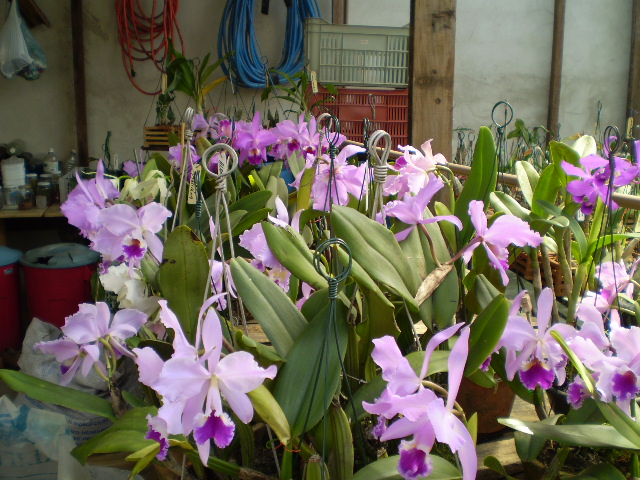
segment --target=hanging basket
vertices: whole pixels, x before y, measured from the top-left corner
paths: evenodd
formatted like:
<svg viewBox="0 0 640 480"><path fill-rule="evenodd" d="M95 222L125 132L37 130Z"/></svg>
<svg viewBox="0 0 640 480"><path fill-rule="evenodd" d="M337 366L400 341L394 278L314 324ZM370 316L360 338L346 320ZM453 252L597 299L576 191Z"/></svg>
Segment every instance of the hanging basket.
<svg viewBox="0 0 640 480"><path fill-rule="evenodd" d="M147 150L158 150L167 151L169 148L169 134L174 133L180 138L181 126L163 125L156 125L158 126L144 127L144 141L143 148Z"/></svg>

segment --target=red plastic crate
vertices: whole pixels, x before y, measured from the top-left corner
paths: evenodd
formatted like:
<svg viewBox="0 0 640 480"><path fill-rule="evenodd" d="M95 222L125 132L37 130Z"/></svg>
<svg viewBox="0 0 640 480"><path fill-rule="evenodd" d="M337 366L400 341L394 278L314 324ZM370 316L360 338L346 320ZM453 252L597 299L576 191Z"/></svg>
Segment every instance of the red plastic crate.
<svg viewBox="0 0 640 480"><path fill-rule="evenodd" d="M379 129L387 131L392 136L392 149L397 149L397 145L408 145L409 102L408 89L378 90L343 88L338 88L338 93L334 102L328 101L315 109L313 113L317 115L325 111L329 111L339 119L342 133L350 140L363 142L363 121L366 117L373 123L372 132ZM311 103L332 96L325 88L321 88L319 93L312 96ZM375 123L373 112L372 105L375 105Z"/></svg>

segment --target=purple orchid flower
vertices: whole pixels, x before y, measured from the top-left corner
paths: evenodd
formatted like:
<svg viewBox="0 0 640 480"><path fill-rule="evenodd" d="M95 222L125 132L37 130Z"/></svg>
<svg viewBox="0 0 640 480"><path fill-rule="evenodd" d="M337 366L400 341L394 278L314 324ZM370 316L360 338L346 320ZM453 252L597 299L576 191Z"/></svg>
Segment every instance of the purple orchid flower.
<svg viewBox="0 0 640 480"><path fill-rule="evenodd" d="M168 452L169 446L167 427L166 421L159 417L152 417L151 415L147 415L148 427L150 428L144 438L156 441L160 444L160 450L156 456L157 459L161 461L165 460Z"/></svg>
<svg viewBox="0 0 640 480"><path fill-rule="evenodd" d="M133 356L124 343L126 339L135 335L147 319L147 315L134 309L124 309L117 312L112 318L107 304L102 301L95 304L80 304L78 312L66 318L65 325L61 328L63 336L57 340L36 343L33 347L45 353L54 355L57 361L61 363L62 376L60 381L61 385L68 385L79 368L83 376L87 376L92 368L96 368L103 376L107 377L107 370L101 358L103 354L104 346L102 341L108 344L116 356Z"/></svg>
<svg viewBox="0 0 640 480"><path fill-rule="evenodd" d="M490 227L487 227L487 218L484 212L484 202L474 200L469 203L469 214L476 231L476 235L466 247L463 253L463 258L466 263L471 259L472 253L479 245L483 245L488 255L491 266L500 272L503 283L506 287L509 281L506 271L508 267L508 245L513 244L521 247L527 245L534 247L539 246L543 238L536 232L531 229L527 223L513 215L503 215L497 218Z"/></svg>
<svg viewBox="0 0 640 480"><path fill-rule="evenodd" d="M397 147L404 152L404 155L397 159L395 163L391 168L398 171L398 175L388 176L384 186L384 195L390 195L397 194L399 198L409 192L415 195L425 187L432 178L432 174L436 169L437 164L446 165L447 161L442 154L433 155L431 145L432 140L428 140L420 146L424 154L410 145Z"/></svg>
<svg viewBox="0 0 640 480"><path fill-rule="evenodd" d="M239 244L250 252L254 258L251 263L260 270L267 273L269 277L285 291L288 291L289 287L290 272L285 268L281 264L269 248L261 223L256 223L253 227L242 234L239 238ZM291 225L289 225L289 214L287 208L279 197L276 197L276 208L277 214L275 218L270 215L268 217L272 223L283 228L292 228L295 232L299 232L299 221L302 210L298 211L291 220Z"/></svg>
<svg viewBox="0 0 640 480"><path fill-rule="evenodd" d="M176 170L181 171L183 164L183 145L179 144L169 148L169 156L168 158L169 162ZM199 162L201 158L197 155L197 151L193 145L188 145L191 153L191 159L194 164ZM190 177L191 165L187 165L187 172Z"/></svg>
<svg viewBox="0 0 640 480"><path fill-rule="evenodd" d="M580 159L581 169L565 161L562 162L562 167L568 175L579 177L579 180L573 180L567 184L567 190L581 206L581 212L588 216L593 213L598 197L607 205L611 204L612 209L617 209L618 205L611 199L611 195L620 187L628 185L634 181L639 172L638 167L619 157L614 157L613 178L611 178L611 166L609 160L593 154Z"/></svg>
<svg viewBox="0 0 640 480"><path fill-rule="evenodd" d="M530 322L517 314L523 297L526 291L521 292L514 300L506 326L498 346L506 348L507 354L505 365L508 380L512 380L518 371L521 380L525 387L533 391L538 384L544 390L551 387L556 377L560 386L565 382L566 374L565 368L567 361L561 347L551 335L551 331L558 331L564 338L569 339L576 335L576 331L570 325L564 324L550 325L554 294L550 288L545 288L541 293L538 300L537 318L538 328L534 329Z"/></svg>
<svg viewBox="0 0 640 480"><path fill-rule="evenodd" d="M247 128L238 128L237 135L234 145L240 152L239 161L241 166L246 160L253 165L259 165L267 160L267 148L277 141L277 137L270 131L263 128L261 124L260 112L256 111L252 122ZM240 127L240 121L237 125Z"/></svg>
<svg viewBox="0 0 640 480"><path fill-rule="evenodd" d="M363 186L366 165L364 164L358 167L347 163L348 158L358 153L366 151L363 148L352 145L346 145L334 159L333 177L332 173L330 157L322 156L318 165L316 174L312 188L313 208L317 210L329 211L331 202L338 205L347 205L349 201L349 194L355 196L359 196Z"/></svg>
<svg viewBox="0 0 640 480"><path fill-rule="evenodd" d="M121 195L112 182L104 177L104 165L101 159L98 163L95 179L86 180L81 180L76 172L76 177L78 184L69 194L67 200L62 204L61 209L62 213L66 216L69 223L77 227L85 238L91 239L96 232L103 226L98 219L98 213Z"/></svg>
<svg viewBox="0 0 640 480"><path fill-rule="evenodd" d="M464 424L454 415L453 411L468 354L469 327L465 327L449 356L449 390L446 403L431 391L423 387L422 380L426 375L430 358L437 346L457 332L463 325L455 325L433 336L425 351L425 357L420 376L416 375L406 359L400 353L392 337L384 337L375 341L376 346L372 354L375 362L381 366L384 379L388 381L387 387L379 399L372 404L362 403L366 411L380 415L381 421L376 429L381 441L413 437L401 442L398 470L403 477L411 480L429 475L433 468L430 452L436 439L441 442L448 444L453 452L458 454L463 468L463 480L474 479L477 471L477 461L474 443ZM397 415L402 416L386 428L386 420L391 419Z"/></svg>
<svg viewBox="0 0 640 480"><path fill-rule="evenodd" d="M402 201L395 201L389 202L385 208L386 215L397 218L404 223L410 225L410 227L396 234L396 239L400 241L404 240L418 224L428 224L444 220L453 223L458 229L462 229L462 225L459 219L452 215L425 217L425 212L429 203L433 197L444 185L441 179L431 173L431 178L427 183L425 187L420 190L416 196L406 193Z"/></svg>
<svg viewBox="0 0 640 480"><path fill-rule="evenodd" d="M136 210L126 204L118 204L104 209L99 212L98 218L103 227L94 237L92 248L102 254L105 260L117 260L122 257L132 267L138 267L147 251L148 250L159 262L162 258L163 245L161 241L156 235L161 229L166 219L171 216L171 212L158 203L152 202Z"/></svg>
<svg viewBox="0 0 640 480"><path fill-rule="evenodd" d="M151 347L134 349L141 382L149 386L162 395L163 403L157 415L166 422L166 433L188 435L193 432L201 460L206 465L210 450L210 440L214 440L217 446L224 448L231 442L235 427L228 416L223 412L222 401L223 396L240 420L246 423L253 418L253 408L247 393L259 387L266 378L274 378L276 371L275 365L265 369L259 366L251 354L241 351L222 356L223 339L220 321L214 310L209 308L221 293L209 299L201 309L195 339L195 347L188 342L177 319L164 300L160 301L161 309L160 317L165 326L175 331L174 354L165 363Z"/></svg>
<svg viewBox="0 0 640 480"><path fill-rule="evenodd" d="M145 162L142 162L139 169L138 166L134 161L128 160L123 163L122 167L126 174L133 178L137 178L143 171L146 164Z"/></svg>

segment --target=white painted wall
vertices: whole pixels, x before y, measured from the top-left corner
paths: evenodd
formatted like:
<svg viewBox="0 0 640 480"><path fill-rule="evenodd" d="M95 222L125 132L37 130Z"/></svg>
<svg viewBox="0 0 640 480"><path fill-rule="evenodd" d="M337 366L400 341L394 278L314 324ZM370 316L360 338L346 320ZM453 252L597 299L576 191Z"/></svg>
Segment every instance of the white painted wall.
<svg viewBox="0 0 640 480"><path fill-rule="evenodd" d="M506 99L513 105L516 118L522 118L529 127L546 123L554 0L457 0L454 126L476 128L490 122L490 111L495 102ZM598 99L603 102L602 123L623 126L629 58L631 1L567 0L562 93L560 108L561 135L568 136L577 132L593 132ZM75 144L70 15L69 2L39 0L39 4L52 23L52 28L38 27L32 31L48 55L49 69L38 81L28 82L20 78L9 80L0 77L0 144L18 138L25 140L29 151L42 156L51 145L64 157ZM85 40L90 156L99 156L107 131L113 131L111 149L123 160L130 158L133 150L142 144L142 126L154 124L155 115L151 97L140 94L129 83L122 66L113 1L85 2ZM189 0L180 3L179 18L189 58L215 51L223 2L219 0ZM349 23L400 26L409 23L409 0L349 0ZM282 0L273 0L269 17L256 13L256 30L270 65L276 65L280 56L285 20L285 8ZM220 109L236 104L251 108L254 91L243 90L237 98L222 86L211 93L212 103ZM150 65L142 65L137 70L138 81L150 88L157 84L160 75ZM330 0L321 0L324 17L331 20ZM0 15L6 14L7 2L1 2Z"/></svg>

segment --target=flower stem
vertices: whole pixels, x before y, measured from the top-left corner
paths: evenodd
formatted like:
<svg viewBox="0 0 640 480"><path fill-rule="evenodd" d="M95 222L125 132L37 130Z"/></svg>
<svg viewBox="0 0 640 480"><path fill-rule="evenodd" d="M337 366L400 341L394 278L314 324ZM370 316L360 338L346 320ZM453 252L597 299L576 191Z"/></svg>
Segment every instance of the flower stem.
<svg viewBox="0 0 640 480"><path fill-rule="evenodd" d="M418 225L421 230L425 236L429 245L430 251L433 258L433 259L438 267L442 266L439 260L435 250L435 246L434 245L431 237L425 225L420 223Z"/></svg>

